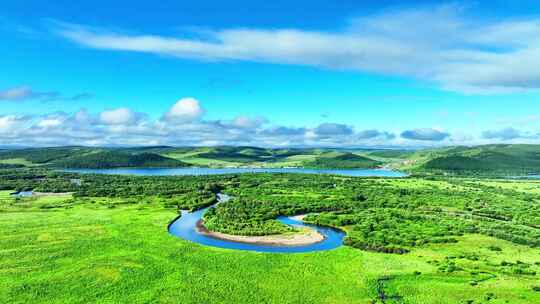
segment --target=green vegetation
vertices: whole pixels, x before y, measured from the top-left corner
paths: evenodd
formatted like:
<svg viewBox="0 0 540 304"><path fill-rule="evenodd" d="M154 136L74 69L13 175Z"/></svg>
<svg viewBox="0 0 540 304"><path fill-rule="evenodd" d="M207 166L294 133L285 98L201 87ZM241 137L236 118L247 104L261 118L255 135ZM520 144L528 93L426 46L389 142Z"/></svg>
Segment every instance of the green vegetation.
<svg viewBox="0 0 540 304"><path fill-rule="evenodd" d="M32 162L25 160L27 159L21 158L9 158L7 159L0 159L0 164L9 165L30 166L33 165Z"/></svg>
<svg viewBox="0 0 540 304"><path fill-rule="evenodd" d="M208 167L303 167L333 169L351 169L372 168L385 166L421 175L437 175L448 174L465 176L469 175L500 177L525 175L540 172L540 145L504 145L500 144L471 147L449 147L433 149L409 150L352 150L348 151L336 149L277 149L253 147L177 147L159 146L135 148L105 148L71 147L0 150L0 163L3 167L47 165L55 167L90 168L139 167L181 167L189 165Z"/></svg>
<svg viewBox="0 0 540 304"><path fill-rule="evenodd" d="M21 164L5 163L0 163L0 169L9 169L20 168L25 167L25 166Z"/></svg>
<svg viewBox="0 0 540 304"><path fill-rule="evenodd" d="M207 211L204 217L204 225L210 230L229 234L238 235L258 236L263 235L279 234L292 231L291 227L283 224L276 220L277 216L279 215L279 211L274 209L266 209L264 204L240 198L234 200L234 203L228 204L221 204Z"/></svg>
<svg viewBox="0 0 540 304"><path fill-rule="evenodd" d="M410 156L404 161L397 165L400 168L417 172L444 173L451 173L465 175L477 174L478 175L496 175L500 176L517 175L524 175L532 173L540 172L540 145L519 145L499 144L471 147L451 147L429 150L420 150Z"/></svg>
<svg viewBox="0 0 540 304"><path fill-rule="evenodd" d="M16 159L23 160L29 163L42 164L49 163L49 162L68 157L82 154L87 153L93 150L92 148L78 147L60 147L56 148L55 147L51 148L36 148L20 149L6 150L0 151L0 160L7 160Z"/></svg>
<svg viewBox="0 0 540 304"><path fill-rule="evenodd" d="M387 149L389 150L379 150L371 152L368 153L368 155L376 157L394 159L405 159L409 157L414 154L415 151L411 150L393 150Z"/></svg>
<svg viewBox="0 0 540 304"><path fill-rule="evenodd" d="M226 192L237 198L217 207L215 212L206 213L205 220L211 223L211 229L234 234L258 235L283 232L284 226L273 221L277 216L311 213L305 220L315 223L343 228L347 230L346 244L361 249L389 253L406 253L415 247L430 243L456 243L456 237L469 233L478 233L534 247L540 247L540 195L531 193L491 187L473 179L455 179L427 180L411 178L407 179L367 179L305 175L268 175L240 175L229 181ZM526 187L539 187L540 182L528 181Z"/></svg>
<svg viewBox="0 0 540 304"><path fill-rule="evenodd" d="M97 150L78 148L52 149L41 158L33 154L4 155L0 177L0 303L156 302L173 303L246 303L255 302L280 303L540 303L540 181L446 176L438 175L403 178L357 178L341 176L289 174L242 174L182 177L123 176L67 173L48 170L49 166L102 168L136 166L184 166L181 160L161 156L181 153L185 158L209 155L235 162L291 163L314 164L319 167L379 166L382 158L416 161L423 173L507 172L492 168L490 155L506 154L496 159L507 163L531 149L519 146L493 146L488 154L487 148L455 148L409 153L274 150L246 147L240 149L179 148L161 147ZM166 226L182 209L195 210L214 204L218 192L230 194L233 199L210 210L204 216L205 226L210 230L239 235L261 235L290 233L294 230L276 220L279 215L307 214L306 221L346 230L345 246L332 251L303 254L267 254L206 247L176 238L167 233ZM480 169L459 158L475 158L481 152L484 168ZM14 197L9 193L31 189L39 195L28 197Z"/></svg>
<svg viewBox="0 0 540 304"><path fill-rule="evenodd" d="M131 154L123 152L110 151L86 154L81 156L74 156L55 161L50 164L52 167L61 168L95 168L99 169L106 168L133 167L184 167L189 165L176 159L174 159L165 157L157 154L151 153Z"/></svg>
<svg viewBox="0 0 540 304"><path fill-rule="evenodd" d="M539 302L540 250L538 246L540 182L471 179L392 179L282 174L250 174L200 177L149 177L90 175L51 172L45 169L0 170L0 221L0 303L119 303L254 303L507 303L526 304ZM167 233L166 226L178 213L179 208L201 209L219 190L231 194L234 199L219 206L210 218L216 220L216 225L235 231L272 233L281 231L263 231L278 214L310 213L309 220L342 227L348 234L348 240L356 242L335 250L303 254L267 254L207 247L182 240ZM406 249L405 254L391 254L355 249L363 243ZM22 188L60 194L37 197L14 198L8 194ZM233 221L233 214L238 214L238 221ZM250 223L245 226L230 223Z"/></svg>
<svg viewBox="0 0 540 304"><path fill-rule="evenodd" d="M316 157L315 160L309 161L304 163L305 167L324 168L328 168L333 169L337 168L346 169L369 168L374 168L381 165L383 163L366 157L357 155L352 153L344 152L328 152Z"/></svg>
<svg viewBox="0 0 540 304"><path fill-rule="evenodd" d="M371 159L366 155L361 156L353 153L336 151L329 149L272 149L253 147L180 147L155 146L151 147L131 148L99 148L77 147L41 148L6 150L0 150L0 163L19 164L27 166L44 165L63 168L102 168L125 167L180 167L190 165L208 167L304 167L308 166L314 168L370 168L383 164L383 162Z"/></svg>

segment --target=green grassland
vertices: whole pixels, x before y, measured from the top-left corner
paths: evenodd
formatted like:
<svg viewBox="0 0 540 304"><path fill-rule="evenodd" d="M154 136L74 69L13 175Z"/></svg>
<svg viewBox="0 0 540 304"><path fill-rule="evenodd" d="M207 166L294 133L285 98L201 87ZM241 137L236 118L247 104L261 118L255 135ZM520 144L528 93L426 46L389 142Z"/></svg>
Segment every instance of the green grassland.
<svg viewBox="0 0 540 304"><path fill-rule="evenodd" d="M29 166L33 165L33 163L23 158L8 158L6 159L0 159L0 164L11 164L20 165Z"/></svg>
<svg viewBox="0 0 540 304"><path fill-rule="evenodd" d="M404 179L356 178L338 176L283 174L250 174L198 177L151 177L84 175L51 172L44 169L0 170L0 217L0 303L366 303L540 303L540 275L539 220L540 182L467 178L437 179L408 178ZM197 209L213 203L218 190L233 195L234 199L218 207L226 217L228 209L235 207L235 221L251 223L254 230L281 214L310 213L310 221L343 227L354 242L331 251L300 254L278 254L241 251L202 246L174 237L167 232L167 224L178 215L178 209ZM44 192L59 192L57 196L14 198L8 194L20 188ZM380 248L406 248L402 254L393 254ZM81 178L81 186L69 182L74 177ZM215 219L226 225L228 220L217 215ZM372 232L363 235L367 222Z"/></svg>
<svg viewBox="0 0 540 304"><path fill-rule="evenodd" d="M359 155L347 152L327 152L317 156L314 160L303 163L305 167L323 168L344 168L348 169L367 168L374 168L382 165L382 162L377 161L364 156Z"/></svg>
<svg viewBox="0 0 540 304"><path fill-rule="evenodd" d="M538 276L515 274L510 266L500 267L503 262L529 265L528 270L540 271L540 250L488 237L469 235L459 237L459 243L423 246L405 255L393 255L367 252L346 247L326 252L302 254L267 254L220 249L193 244L171 236L166 231L166 225L176 215L175 211L152 202L145 204L116 204L112 198L93 203L73 201L72 205L41 211L14 206L0 214L2 237L0 241L1 270L0 283L0 301L7 303L78 303L82 302L119 303L251 303L255 302L278 303L380 303L380 293L386 294L386 303L466 303L469 299L477 303L535 303L540 300L540 294L532 289L538 282Z"/></svg>

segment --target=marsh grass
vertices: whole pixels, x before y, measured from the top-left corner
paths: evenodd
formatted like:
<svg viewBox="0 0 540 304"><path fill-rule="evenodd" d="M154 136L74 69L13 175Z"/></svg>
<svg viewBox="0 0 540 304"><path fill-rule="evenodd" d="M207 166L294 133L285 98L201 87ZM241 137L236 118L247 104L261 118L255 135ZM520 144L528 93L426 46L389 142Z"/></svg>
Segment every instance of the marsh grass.
<svg viewBox="0 0 540 304"><path fill-rule="evenodd" d="M207 247L181 240L167 233L166 226L177 213L159 204L117 204L106 197L78 203L75 201L72 208L55 208L45 212L39 208L12 206L0 215L0 303L255 303L379 303L375 281L385 276L392 277L383 284L386 294L399 296L403 303L460 303L469 299L479 303L485 303L486 294L492 293L497 297L488 303L539 303L540 293L533 290L534 285L538 285L538 276L507 274L498 266L503 260L531 264L530 268L539 272L540 250L488 237L476 235L461 236L457 244L434 244L415 249L407 255L393 255L367 252L347 247L325 252L302 254L267 254ZM452 272L440 271L440 264L449 259L454 260L457 268ZM6 204L5 192L0 192L2 204ZM489 246L501 247L501 251L492 251ZM486 281L484 273L493 274Z"/></svg>

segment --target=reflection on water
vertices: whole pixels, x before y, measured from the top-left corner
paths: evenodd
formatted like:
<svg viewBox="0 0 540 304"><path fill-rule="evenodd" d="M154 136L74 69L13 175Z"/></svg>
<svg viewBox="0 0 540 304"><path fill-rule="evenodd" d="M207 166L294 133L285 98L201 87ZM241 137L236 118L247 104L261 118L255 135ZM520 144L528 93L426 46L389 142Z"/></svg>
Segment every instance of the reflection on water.
<svg viewBox="0 0 540 304"><path fill-rule="evenodd" d="M361 177L377 176L380 177L404 177L408 175L398 171L383 169L316 169L294 168L115 168L113 169L70 169L62 170L67 172L82 173L111 174L126 174L135 175L158 176L191 175L211 175L226 174L249 173L292 173L315 174L330 174Z"/></svg>

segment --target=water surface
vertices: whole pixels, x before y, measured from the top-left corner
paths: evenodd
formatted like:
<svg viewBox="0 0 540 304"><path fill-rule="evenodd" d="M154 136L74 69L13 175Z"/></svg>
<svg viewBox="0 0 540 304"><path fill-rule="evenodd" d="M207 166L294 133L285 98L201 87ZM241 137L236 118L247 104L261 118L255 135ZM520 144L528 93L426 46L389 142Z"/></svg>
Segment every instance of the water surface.
<svg viewBox="0 0 540 304"><path fill-rule="evenodd" d="M19 192L11 193L12 196L17 197L29 197L33 196L33 191L21 191Z"/></svg>
<svg viewBox="0 0 540 304"><path fill-rule="evenodd" d="M202 217L207 210L213 207L209 207L191 213L186 211L182 211L182 216L169 225L169 232L174 235L183 239L204 245L230 249L243 250L262 252L294 253L318 251L334 249L342 245L345 234L343 231L337 229L304 223L289 217L282 216L277 219L284 224L300 227L309 227L315 229L326 238L322 241L314 244L295 246L288 246L266 245L245 243L219 239L198 233L196 229L196 224ZM219 195L219 202L223 203L231 198L226 195Z"/></svg>
<svg viewBox="0 0 540 304"><path fill-rule="evenodd" d="M334 249L342 245L345 233L337 229L310 224L285 216L281 216L276 219L285 224L300 227L309 227L316 230L325 237L323 241L308 245L292 246L286 246L254 244L219 239L198 233L196 227L197 223L211 206L194 212L182 211L181 216L169 225L169 232L174 235L183 239L205 245L223 248L264 252L292 253L317 251ZM291 173L314 174L329 174L359 177L403 177L408 176L401 172L384 169L316 169L294 168L203 168L191 167L189 168L126 168L104 169L68 169L62 171L78 173L112 174L158 176L207 175L253 173ZM223 203L230 199L227 195L219 194L219 203Z"/></svg>
<svg viewBox="0 0 540 304"><path fill-rule="evenodd" d="M315 174L329 174L350 176L357 177L369 177L373 176L380 177L403 177L408 176L404 173L386 169L317 169L295 168L207 168L192 167L188 168L125 168L103 169L67 169L62 171L68 172L81 173L108 174L137 175L153 176L198 175L238 174L239 173L292 173Z"/></svg>

